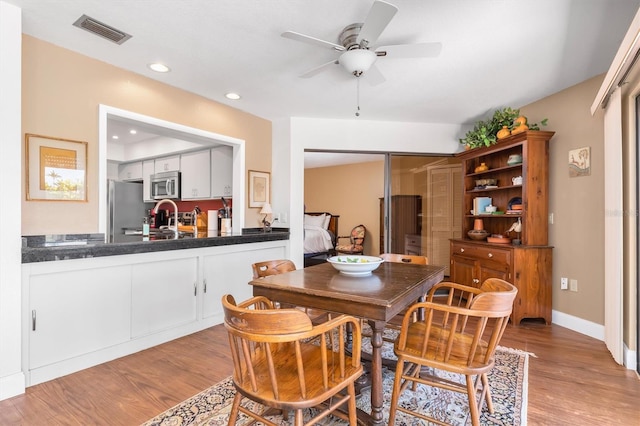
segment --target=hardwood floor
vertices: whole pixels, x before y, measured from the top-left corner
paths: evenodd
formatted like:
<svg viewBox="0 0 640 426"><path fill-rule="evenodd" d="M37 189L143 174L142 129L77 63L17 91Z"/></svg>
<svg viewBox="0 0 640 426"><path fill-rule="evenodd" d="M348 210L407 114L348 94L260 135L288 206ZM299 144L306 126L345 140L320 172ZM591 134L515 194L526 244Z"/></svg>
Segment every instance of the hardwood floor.
<svg viewBox="0 0 640 426"><path fill-rule="evenodd" d="M226 333L223 326L219 325L198 333L58 379L28 388L25 394L0 402L0 425L137 425L230 375L232 368ZM528 425L640 425L640 381L635 373L615 363L606 349L604 343L555 325L549 326L531 323L517 327L509 326L500 344L536 354L530 358L528 396Z"/></svg>

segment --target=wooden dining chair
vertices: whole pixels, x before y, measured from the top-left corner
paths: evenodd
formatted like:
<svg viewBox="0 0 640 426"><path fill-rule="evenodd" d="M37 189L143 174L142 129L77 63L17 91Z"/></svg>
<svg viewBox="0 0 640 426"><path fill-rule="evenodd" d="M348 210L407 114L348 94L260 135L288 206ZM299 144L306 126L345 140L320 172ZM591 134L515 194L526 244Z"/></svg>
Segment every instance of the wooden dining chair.
<svg viewBox="0 0 640 426"><path fill-rule="evenodd" d="M253 276L254 279L261 278L268 276L284 273L296 270L295 264L291 260L285 259L278 259L258 262L252 264ZM304 311L312 320L314 323L326 321L327 318L331 318L331 314L320 310L300 307L302 308L298 308ZM289 305L283 305L283 307L293 307Z"/></svg>
<svg viewBox="0 0 640 426"><path fill-rule="evenodd" d="M416 255L410 255L394 253L384 253L379 256L388 262L401 263L406 263L422 265L428 265L428 259L426 256ZM388 328L399 330L405 313L406 313L406 308L396 316L389 321L387 325ZM389 342L396 339L390 339L386 337L382 339Z"/></svg>
<svg viewBox="0 0 640 426"><path fill-rule="evenodd" d="M296 270L296 266L291 260L285 259L276 259L278 260L273 260L258 262L252 264L253 276L254 279L278 274L292 271Z"/></svg>
<svg viewBox="0 0 640 426"><path fill-rule="evenodd" d="M512 311L517 289L506 281L500 283L493 281L483 289L452 283L439 283L429 292L428 301L415 304L405 313L400 333L394 345L394 351L398 359L393 388L388 424L393 424L398 410L426 421L444 424L442 419L434 419L424 414L415 412L398 404L400 394L411 384L414 391L417 383L466 394L468 398L472 423L476 426L480 424L479 418L482 405L486 402L489 412L493 414L493 407L487 375L494 365L495 350L500 341ZM441 370L464 375L464 384L431 374L421 367L430 367L431 371ZM433 302L435 291L448 290L446 301ZM415 321L412 313L419 309L424 309L424 320Z"/></svg>
<svg viewBox="0 0 640 426"><path fill-rule="evenodd" d="M416 255L411 255L392 253L384 253L379 256L386 261L390 262L403 263L410 263L424 265L428 265L428 259L426 256Z"/></svg>
<svg viewBox="0 0 640 426"><path fill-rule="evenodd" d="M276 309L269 299L259 296L237 304L232 296L228 294L222 297L224 312L224 323L228 333L234 367L233 380L236 390L228 425L234 425L240 412L264 424L275 425L263 417L271 412L270 408L280 410L284 413L294 409L294 425L299 426L304 424L303 409L315 407L318 411L308 412L313 418L306 425L332 414L347 420L351 426L357 425L354 381L364 372L360 360L360 322L352 316L341 315L315 327L304 313L296 309ZM347 355L345 345L346 327L351 327L354 338L352 356ZM253 404L242 404L244 397L265 407L257 407ZM346 404L347 416L337 410Z"/></svg>

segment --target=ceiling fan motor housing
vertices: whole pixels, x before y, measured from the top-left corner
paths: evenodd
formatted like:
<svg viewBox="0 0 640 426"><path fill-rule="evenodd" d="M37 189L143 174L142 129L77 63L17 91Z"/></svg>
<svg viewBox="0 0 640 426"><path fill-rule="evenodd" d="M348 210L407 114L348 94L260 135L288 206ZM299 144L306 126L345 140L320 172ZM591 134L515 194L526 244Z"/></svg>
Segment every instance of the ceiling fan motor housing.
<svg viewBox="0 0 640 426"><path fill-rule="evenodd" d="M362 45L359 44L357 40L358 36L363 25L363 23L355 23L347 26L342 30L339 36L339 43L344 46L346 50L351 50L355 49L368 48L368 40L362 40Z"/></svg>

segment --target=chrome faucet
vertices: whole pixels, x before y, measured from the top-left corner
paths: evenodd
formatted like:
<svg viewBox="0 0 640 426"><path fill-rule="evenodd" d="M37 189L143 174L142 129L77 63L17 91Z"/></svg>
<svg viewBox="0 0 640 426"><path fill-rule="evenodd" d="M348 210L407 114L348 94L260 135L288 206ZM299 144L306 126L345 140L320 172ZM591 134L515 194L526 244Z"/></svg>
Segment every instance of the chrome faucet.
<svg viewBox="0 0 640 426"><path fill-rule="evenodd" d="M198 217L201 212L201 209L197 206L196 205L191 214L192 216L193 235L195 239L196 238L198 237L198 226L197 228Z"/></svg>
<svg viewBox="0 0 640 426"><path fill-rule="evenodd" d="M169 203L173 206L174 210L173 226L174 234L174 239L178 239L178 208L175 202L169 199L163 199L158 202L154 208L154 213L157 214L158 212L159 206L165 203ZM171 225L170 224L167 228L172 229Z"/></svg>

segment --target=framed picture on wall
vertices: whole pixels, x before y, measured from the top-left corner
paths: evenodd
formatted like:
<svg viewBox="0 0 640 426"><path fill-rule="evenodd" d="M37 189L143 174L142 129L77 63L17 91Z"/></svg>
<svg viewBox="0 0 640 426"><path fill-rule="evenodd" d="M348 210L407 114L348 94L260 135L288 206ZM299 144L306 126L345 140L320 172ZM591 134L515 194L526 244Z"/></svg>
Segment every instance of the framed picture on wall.
<svg viewBox="0 0 640 426"><path fill-rule="evenodd" d="M249 208L261 208L266 203L270 202L270 172L265 172L249 170L248 172L249 188L248 187L249 195Z"/></svg>
<svg viewBox="0 0 640 426"><path fill-rule="evenodd" d="M86 185L87 177L87 142L77 141L33 134L25 134L26 182L26 200L58 201L87 201Z"/></svg>

